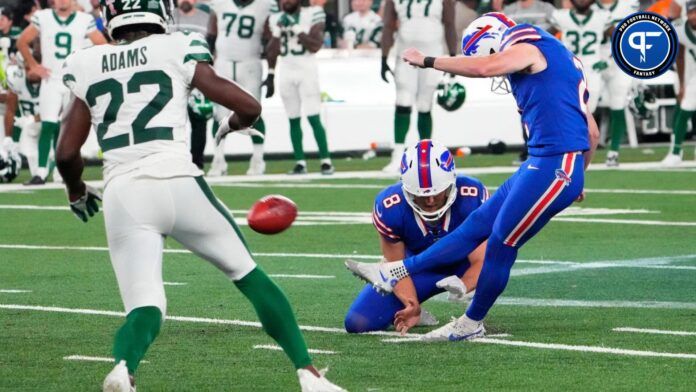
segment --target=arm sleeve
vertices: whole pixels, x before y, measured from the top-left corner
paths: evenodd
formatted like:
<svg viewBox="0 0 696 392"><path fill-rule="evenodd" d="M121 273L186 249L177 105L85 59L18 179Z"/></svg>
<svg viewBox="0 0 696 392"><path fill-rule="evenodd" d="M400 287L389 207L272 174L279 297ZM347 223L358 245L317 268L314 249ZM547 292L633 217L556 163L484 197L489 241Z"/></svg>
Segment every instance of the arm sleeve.
<svg viewBox="0 0 696 392"><path fill-rule="evenodd" d="M98 31L97 25L96 23L96 19L90 15L86 15L89 19L87 23L86 36L87 36L96 31Z"/></svg>
<svg viewBox="0 0 696 392"><path fill-rule="evenodd" d="M86 102L86 93L84 83L80 83L81 73L79 69L79 59L75 52L66 59L63 65L63 84L70 90L73 95Z"/></svg>
<svg viewBox="0 0 696 392"><path fill-rule="evenodd" d="M40 14L39 12L36 12L32 15L30 23L40 32L41 31Z"/></svg>
<svg viewBox="0 0 696 392"><path fill-rule="evenodd" d="M312 15L311 26L313 26L317 24L324 23L326 22L326 15L322 7L313 7L313 11Z"/></svg>

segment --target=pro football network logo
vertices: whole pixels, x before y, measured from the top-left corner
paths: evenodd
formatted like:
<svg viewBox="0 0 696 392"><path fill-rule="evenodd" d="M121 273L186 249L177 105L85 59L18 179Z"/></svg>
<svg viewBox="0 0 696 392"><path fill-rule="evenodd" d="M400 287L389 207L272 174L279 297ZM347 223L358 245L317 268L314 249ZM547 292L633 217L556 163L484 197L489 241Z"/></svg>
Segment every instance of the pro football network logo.
<svg viewBox="0 0 696 392"><path fill-rule="evenodd" d="M666 72L674 63L678 49L678 41L676 32L668 20L660 15L648 12L637 12L627 17L618 24L612 35L612 51L614 60L621 70L634 78L647 79L654 78Z"/></svg>

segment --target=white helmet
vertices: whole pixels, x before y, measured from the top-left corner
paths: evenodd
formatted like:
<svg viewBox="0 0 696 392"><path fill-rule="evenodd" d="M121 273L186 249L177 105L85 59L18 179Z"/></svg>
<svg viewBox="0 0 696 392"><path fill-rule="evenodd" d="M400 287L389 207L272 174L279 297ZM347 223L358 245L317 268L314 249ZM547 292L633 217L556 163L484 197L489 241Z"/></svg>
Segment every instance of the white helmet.
<svg viewBox="0 0 696 392"><path fill-rule="evenodd" d="M462 43L462 54L465 56L478 57L491 55L500 51L503 35L507 29L516 25L516 23L503 14L496 12L487 13L476 19L467 27L463 34Z"/></svg>
<svg viewBox="0 0 696 392"><path fill-rule="evenodd" d="M443 216L455 201L457 193L455 184L456 178L454 158L450 151L445 147L426 139L405 150L401 163L401 178L402 188L406 201L419 216L426 221L431 222L436 221ZM425 211L414 202L415 197L435 196L443 192L448 192L447 200L441 208L432 212Z"/></svg>
<svg viewBox="0 0 696 392"><path fill-rule="evenodd" d="M160 26L165 33L168 29L169 22L172 18L173 5L172 0L144 0L140 1L122 0L100 0L102 14L105 18L105 22L108 34L113 37L114 30L120 27L137 24L148 24Z"/></svg>

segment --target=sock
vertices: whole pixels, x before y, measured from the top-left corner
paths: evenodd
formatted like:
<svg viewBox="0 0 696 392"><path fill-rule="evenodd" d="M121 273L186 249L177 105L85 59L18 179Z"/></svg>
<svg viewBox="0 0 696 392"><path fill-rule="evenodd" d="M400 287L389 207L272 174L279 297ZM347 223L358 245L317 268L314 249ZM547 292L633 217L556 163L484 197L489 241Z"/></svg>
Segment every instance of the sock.
<svg viewBox="0 0 696 392"><path fill-rule="evenodd" d="M213 119L212 132L212 136L215 137L217 133L217 131L219 127L219 122L215 119Z"/></svg>
<svg viewBox="0 0 696 392"><path fill-rule="evenodd" d="M320 163L323 164L327 164L331 165L332 164L332 160L329 158L323 158L325 159L321 159Z"/></svg>
<svg viewBox="0 0 696 392"><path fill-rule="evenodd" d="M504 290L509 279L511 269L517 257L517 248L505 245L499 237L494 235L489 238L486 250L484 262L473 299L466 312L466 316L473 320L478 321L483 320L499 296Z"/></svg>
<svg viewBox="0 0 696 392"><path fill-rule="evenodd" d="M59 127L58 123L52 122L41 122L41 130L39 140L38 148L39 158L38 156L39 163L39 167L44 168L48 167L48 162L52 144L54 139L57 135Z"/></svg>
<svg viewBox="0 0 696 392"><path fill-rule="evenodd" d="M620 146L623 136L626 132L627 128L626 119L624 110L610 110L610 126L611 142L610 149L614 151L619 151Z"/></svg>
<svg viewBox="0 0 696 392"><path fill-rule="evenodd" d="M307 350L307 346L298 326L292 309L287 298L280 288L268 277L264 271L257 267L244 277L235 283L238 289L244 294L254 307L265 332L279 344L297 369L311 365L312 361Z"/></svg>
<svg viewBox="0 0 696 392"><path fill-rule="evenodd" d="M432 133L432 117L431 112L419 112L417 119L417 126L420 140L427 139L431 139Z"/></svg>
<svg viewBox="0 0 696 392"><path fill-rule="evenodd" d="M264 150L264 146L263 144L259 144L253 143L252 148L253 149L252 153L252 157L254 158L263 159Z"/></svg>
<svg viewBox="0 0 696 392"><path fill-rule="evenodd" d="M12 136L12 140L16 143L18 143L20 140L21 133L22 129L19 127L15 126L13 127Z"/></svg>
<svg viewBox="0 0 696 392"><path fill-rule="evenodd" d="M302 159L303 160L298 160L297 159L296 164L304 166L305 168L307 167L307 163L306 160Z"/></svg>
<svg viewBox="0 0 696 392"><path fill-rule="evenodd" d="M148 348L158 335L162 324L162 314L159 308L152 306L147 306L134 309L127 315L125 324L117 331L114 342L113 353L116 365L122 360L125 360L130 374L134 374L139 364Z"/></svg>
<svg viewBox="0 0 696 392"><path fill-rule="evenodd" d="M290 126L290 133L293 150L294 159L297 161L304 160L304 153L302 143L302 131L301 127L300 118L289 118Z"/></svg>
<svg viewBox="0 0 696 392"><path fill-rule="evenodd" d="M672 154L678 155L681 154L682 148L682 144L684 140L686 134L688 121L694 113L694 111L687 111L682 109L678 107L675 113L673 124L674 145L672 149Z"/></svg>
<svg viewBox="0 0 696 392"><path fill-rule="evenodd" d="M400 106L396 106L394 124L394 138L395 144L404 144L410 125L411 111L411 107Z"/></svg>
<svg viewBox="0 0 696 392"><path fill-rule="evenodd" d="M319 152L319 157L322 159L326 159L330 157L327 140L326 132L323 126L319 115L315 115L313 116L308 116L308 120L313 130L314 136L318 146Z"/></svg>
<svg viewBox="0 0 696 392"><path fill-rule="evenodd" d="M259 117L259 118L253 127L265 135L266 134L266 130L265 123L263 120L263 118ZM264 141L264 139L260 137L256 136L252 136L252 142L254 146L259 145L263 145Z"/></svg>

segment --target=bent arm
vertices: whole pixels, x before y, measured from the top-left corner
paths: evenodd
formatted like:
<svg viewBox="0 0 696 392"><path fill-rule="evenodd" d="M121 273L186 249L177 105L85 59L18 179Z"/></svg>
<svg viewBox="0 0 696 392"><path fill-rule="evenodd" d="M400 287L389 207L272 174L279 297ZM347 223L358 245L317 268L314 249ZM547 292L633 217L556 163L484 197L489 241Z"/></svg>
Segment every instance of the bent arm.
<svg viewBox="0 0 696 392"><path fill-rule="evenodd" d="M476 249L469 254L468 258L470 265L461 279L467 289L467 292L470 292L476 288L479 276L484 262L486 246L487 246L487 241L482 242Z"/></svg>
<svg viewBox="0 0 696 392"><path fill-rule="evenodd" d="M91 115L88 107L85 102L78 98L74 97L70 105L67 113L63 118L61 124L61 129L56 150L56 165L66 185L69 195L71 201L74 201L72 195L82 195L84 192L84 184L82 181L81 176L84 169L84 163L80 151L82 146L87 139L91 126Z"/></svg>
<svg viewBox="0 0 696 392"><path fill-rule="evenodd" d="M15 118L15 111L17 110L18 102L18 95L11 91L9 89L6 94L6 102L5 100L6 108L6 112L4 118L5 136L11 138L12 136Z"/></svg>
<svg viewBox="0 0 696 392"><path fill-rule="evenodd" d="M584 162L584 167L586 171L590 164L595 152L599 142L600 137L600 133L596 122L592 114L588 109L586 113L587 120L588 124L588 134L590 145L590 150L583 152Z"/></svg>
<svg viewBox="0 0 696 392"><path fill-rule="evenodd" d="M89 36L88 37L93 44L96 45L101 45L107 43L107 41L103 34L100 31L96 30L87 35Z"/></svg>
<svg viewBox="0 0 696 392"><path fill-rule="evenodd" d="M481 78L485 77L500 76L522 71L531 68L541 72L546 66L546 61L539 49L530 44L520 43L508 48L505 51L488 56L482 57L439 57L435 59L433 68L446 72L468 77L477 77Z"/></svg>
<svg viewBox="0 0 696 392"><path fill-rule="evenodd" d="M410 304L419 304L415 287L411 278L408 277L401 280L394 288L394 293L401 302L406 306ZM405 244L402 241L394 243L386 240L380 235L380 243L384 259L387 262L391 262L403 260L406 256Z"/></svg>
<svg viewBox="0 0 696 392"><path fill-rule="evenodd" d="M28 25L20 35L17 41L17 47L19 51L22 55L26 62L28 68L32 68L39 64L38 63L31 53L30 44L39 36L39 32L34 25Z"/></svg>
<svg viewBox="0 0 696 392"><path fill-rule="evenodd" d="M394 35L396 28L396 23L397 17L394 4L392 0L387 0L384 6L383 21L383 26L381 42L382 53L382 57L388 57L390 51L394 43Z"/></svg>
<svg viewBox="0 0 696 392"><path fill-rule="evenodd" d="M298 40L301 45L307 49L310 53L316 53L323 46L324 24L322 23L317 23L311 27L309 33L300 33L298 36Z"/></svg>

